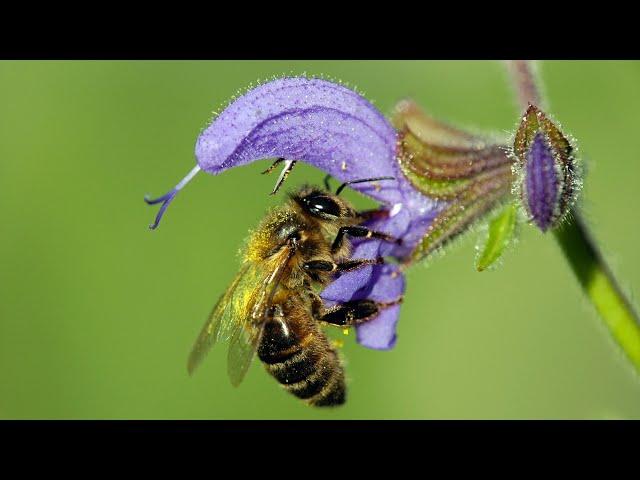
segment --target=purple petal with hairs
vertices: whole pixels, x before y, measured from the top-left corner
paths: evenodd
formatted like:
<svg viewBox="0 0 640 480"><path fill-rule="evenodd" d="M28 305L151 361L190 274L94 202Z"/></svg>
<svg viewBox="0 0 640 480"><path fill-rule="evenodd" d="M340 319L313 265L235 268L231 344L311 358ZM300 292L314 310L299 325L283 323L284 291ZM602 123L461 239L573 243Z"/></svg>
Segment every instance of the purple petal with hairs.
<svg viewBox="0 0 640 480"><path fill-rule="evenodd" d="M526 197L528 208L534 222L544 232L550 227L554 216L554 210L558 202L559 190L559 181L553 153L541 133L537 133L533 140L527 156L525 179Z"/></svg>
<svg viewBox="0 0 640 480"><path fill-rule="evenodd" d="M247 164L255 160L276 157L304 161L343 181L372 177L397 175L394 166L396 139L396 133L393 127L373 105L361 96L346 87L324 80L295 77L278 79L251 90L229 105L198 138L195 152L199 167L210 174L217 174L229 168ZM392 203L399 201L398 189L394 182L384 181L378 185L366 184L353 185L353 188L377 200Z"/></svg>

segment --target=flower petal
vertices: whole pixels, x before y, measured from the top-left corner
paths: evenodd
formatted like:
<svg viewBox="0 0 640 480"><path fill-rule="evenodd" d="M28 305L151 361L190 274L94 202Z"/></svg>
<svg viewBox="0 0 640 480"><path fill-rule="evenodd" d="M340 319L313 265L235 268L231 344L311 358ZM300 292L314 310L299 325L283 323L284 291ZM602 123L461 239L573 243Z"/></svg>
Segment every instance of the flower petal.
<svg viewBox="0 0 640 480"><path fill-rule="evenodd" d="M383 115L364 98L346 87L324 80L295 77L275 80L251 90L230 104L199 137L196 146L196 155L200 168L212 174L217 174L229 168L246 164L259 159L278 157L304 161L328 173L342 181L381 176L396 176L395 162L396 132ZM354 185L353 188L383 202L391 203L399 200L396 182L384 181L377 185L369 183Z"/></svg>
<svg viewBox="0 0 640 480"><path fill-rule="evenodd" d="M545 141L542 133L537 133L532 142L530 149L527 153L527 161L525 167L524 191L528 209L534 222L544 233L551 225L555 216L556 206L559 200L559 179L552 151Z"/></svg>
<svg viewBox="0 0 640 480"><path fill-rule="evenodd" d="M400 305L396 304L383 309L377 317L357 327L357 342L368 348L384 350L392 348L395 344L397 338L396 331L396 326L399 317ZM363 297L380 302L395 302L404 294L405 282L404 276L395 265L384 265L376 268L373 276L372 287L369 292L361 292Z"/></svg>
<svg viewBox="0 0 640 480"><path fill-rule="evenodd" d="M357 327L357 342L361 345L368 348L378 350L388 350L393 348L397 340L396 327L399 319L400 305L393 305L381 311L376 318Z"/></svg>

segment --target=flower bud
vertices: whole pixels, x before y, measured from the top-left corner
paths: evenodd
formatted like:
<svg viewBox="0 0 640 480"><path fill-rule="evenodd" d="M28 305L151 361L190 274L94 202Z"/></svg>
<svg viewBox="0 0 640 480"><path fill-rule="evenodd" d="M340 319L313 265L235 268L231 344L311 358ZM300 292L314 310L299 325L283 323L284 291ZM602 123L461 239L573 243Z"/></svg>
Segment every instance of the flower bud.
<svg viewBox="0 0 640 480"><path fill-rule="evenodd" d="M544 232L559 225L573 204L580 185L580 178L573 146L556 125L537 107L530 104L515 135L513 150L518 179L517 184L524 209L525 209L531 222Z"/></svg>

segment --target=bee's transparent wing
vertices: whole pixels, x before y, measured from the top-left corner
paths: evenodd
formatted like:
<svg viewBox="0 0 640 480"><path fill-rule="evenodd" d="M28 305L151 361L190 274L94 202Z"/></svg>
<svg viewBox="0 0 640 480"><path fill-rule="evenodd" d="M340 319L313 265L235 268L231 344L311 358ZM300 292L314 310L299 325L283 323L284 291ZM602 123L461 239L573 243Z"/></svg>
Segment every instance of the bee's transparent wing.
<svg viewBox="0 0 640 480"><path fill-rule="evenodd" d="M255 291L255 296L251 304L251 311L246 321L241 324L241 328L236 329L231 336L227 360L227 371L232 385L237 387L242 381L247 372L256 352L261 339L263 328L267 319L274 295L279 285L282 275L295 251L292 247L284 249L273 257L270 263L271 267L266 270L271 273L261 279L260 288Z"/></svg>
<svg viewBox="0 0 640 480"><path fill-rule="evenodd" d="M227 363L227 372L232 385L236 387L240 385L246 374L251 364L254 357L260 341L263 324L257 325L250 324L243 328L236 329L231 338L228 352Z"/></svg>
<svg viewBox="0 0 640 480"><path fill-rule="evenodd" d="M292 249L286 248L266 262L246 262L233 282L217 303L196 340L188 359L188 370L190 374L197 368L214 344L222 340L230 339L228 358L228 373L233 385L238 386L247 372L258 346L266 313L284 270L293 253Z"/></svg>
<svg viewBox="0 0 640 480"><path fill-rule="evenodd" d="M242 307L242 295L248 295L247 289L254 277L255 273L249 264L245 264L229 287L217 302L197 338L189 356L187 366L189 374L192 374L215 343L230 337L240 327L239 323Z"/></svg>

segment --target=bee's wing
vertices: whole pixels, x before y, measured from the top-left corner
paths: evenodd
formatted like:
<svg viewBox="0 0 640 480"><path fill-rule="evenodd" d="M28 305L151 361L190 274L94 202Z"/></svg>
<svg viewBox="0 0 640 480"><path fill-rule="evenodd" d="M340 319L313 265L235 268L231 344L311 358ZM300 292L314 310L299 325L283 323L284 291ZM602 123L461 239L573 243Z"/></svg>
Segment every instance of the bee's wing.
<svg viewBox="0 0 640 480"><path fill-rule="evenodd" d="M268 274L261 279L260 287L256 290L254 300L251 304L251 311L246 321L241 324L241 328L236 328L231 337L227 360L227 372L233 386L238 386L246 374L258 347L269 308L270 308L274 294L277 289L283 273L295 251L293 247L287 247L275 256L270 263L271 267L267 269Z"/></svg>
<svg viewBox="0 0 640 480"><path fill-rule="evenodd" d="M238 327L239 319L238 315L241 308L241 295L245 295L250 282L254 277L254 270L250 264L245 264L235 278L224 294L219 299L201 330L190 353L187 366L189 374L192 374L201 362L213 345L219 341L228 338Z"/></svg>
<svg viewBox="0 0 640 480"><path fill-rule="evenodd" d="M250 324L243 328L236 329L231 338L227 358L227 372L232 385L236 387L240 385L246 374L251 364L260 341L263 323L258 325Z"/></svg>
<svg viewBox="0 0 640 480"><path fill-rule="evenodd" d="M188 359L188 370L190 374L196 369L213 345L219 341L230 339L228 358L228 371L232 384L237 386L245 375L258 346L266 310L283 272L293 252L286 248L268 262L249 262L245 263L233 282L216 304L196 340Z"/></svg>

